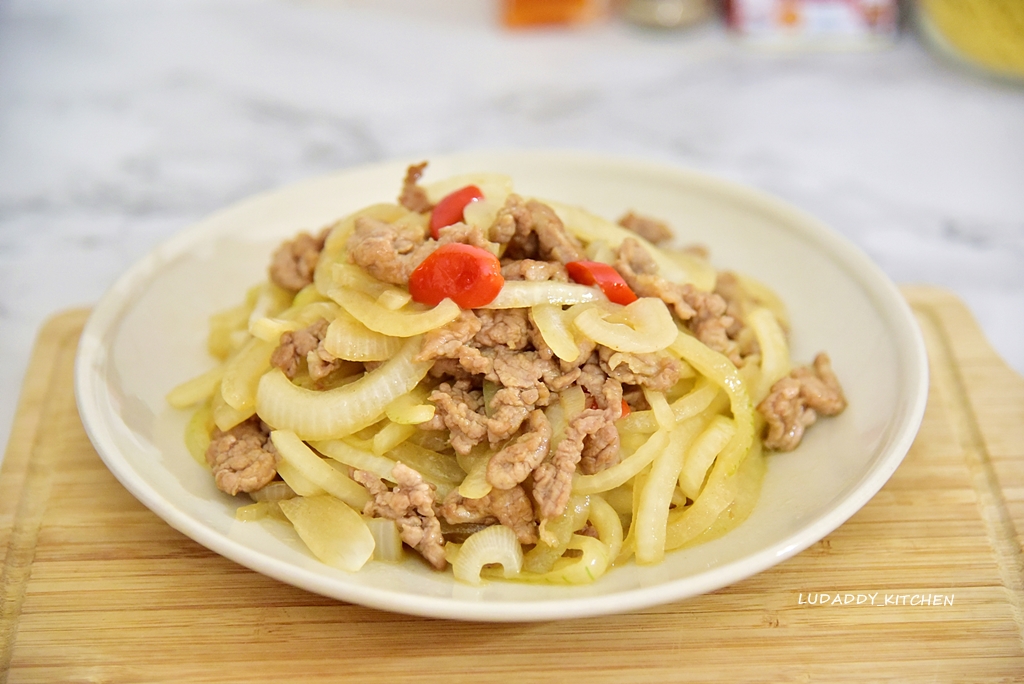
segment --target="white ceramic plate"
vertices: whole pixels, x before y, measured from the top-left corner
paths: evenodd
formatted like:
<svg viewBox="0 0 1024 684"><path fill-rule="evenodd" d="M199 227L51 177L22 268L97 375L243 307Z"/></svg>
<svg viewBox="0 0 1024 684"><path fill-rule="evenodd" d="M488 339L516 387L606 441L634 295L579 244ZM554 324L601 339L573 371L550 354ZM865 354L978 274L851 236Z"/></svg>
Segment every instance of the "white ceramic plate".
<svg viewBox="0 0 1024 684"><path fill-rule="evenodd" d="M287 527L276 523L239 523L232 516L240 501L217 491L208 472L187 454L182 438L187 412L171 410L163 399L170 387L214 365L204 352L208 314L238 302L248 287L263 278L272 247L301 229L313 230L369 203L394 200L407 163L385 163L307 181L234 205L183 231L135 265L99 302L84 331L77 360L76 389L81 417L99 454L122 484L156 514L197 542L249 568L310 591L377 608L424 616L487 621L544 620L621 612L685 598L725 586L777 564L826 536L866 503L890 477L909 448L922 419L927 389L926 355L919 331L899 291L864 254L820 222L762 193L696 173L642 162L563 152L467 153L431 161L427 181L471 170L509 173L519 193L575 203L613 220L630 208L668 220L686 241L706 244L717 267L743 271L772 286L790 306L793 359L806 364L819 350L828 350L850 405L840 417L819 421L796 452L771 455L759 504L743 526L703 546L671 553L658 566L615 568L593 585L576 587L537 586L495 582L479 587L463 585L413 559L401 564L371 563L354 575L328 567L315 560Z"/></svg>

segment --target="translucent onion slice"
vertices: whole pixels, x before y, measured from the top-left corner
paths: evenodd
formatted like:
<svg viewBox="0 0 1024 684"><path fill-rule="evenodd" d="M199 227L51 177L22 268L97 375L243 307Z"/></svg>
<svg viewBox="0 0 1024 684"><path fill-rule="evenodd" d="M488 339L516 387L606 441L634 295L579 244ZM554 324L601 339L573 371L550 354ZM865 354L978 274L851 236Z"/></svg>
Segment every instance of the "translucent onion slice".
<svg viewBox="0 0 1024 684"><path fill-rule="evenodd" d="M272 318L266 317L257 319L250 323L249 328L249 333L255 338L269 342L279 340L281 335L286 332L297 330L302 326L295 321L291 321L280 318Z"/></svg>
<svg viewBox="0 0 1024 684"><path fill-rule="evenodd" d="M561 306L548 303L534 305L531 309L531 316L545 342L559 359L570 362L575 361L580 354L580 350L570 328L563 317Z"/></svg>
<svg viewBox="0 0 1024 684"><path fill-rule="evenodd" d="M659 250L667 258L674 262L688 274L689 281L698 289L709 292L714 290L717 280L717 271L707 260L698 256L682 251L670 249Z"/></svg>
<svg viewBox="0 0 1024 684"><path fill-rule="evenodd" d="M372 296L354 290L333 286L328 292L329 296L340 304L349 314L366 327L373 331L394 337L406 338L415 336L441 326L455 319L460 313L459 306L449 299L444 300L436 306L430 309L392 310L382 306Z"/></svg>
<svg viewBox="0 0 1024 684"><path fill-rule="evenodd" d="M589 520L597 531L599 539L608 546L609 557L615 559L621 551L624 533L621 520L615 509L607 502L603 495L590 495L590 504Z"/></svg>
<svg viewBox="0 0 1024 684"><path fill-rule="evenodd" d="M374 553L375 545L374 537L362 516L345 503L331 496L302 497L281 501L277 504L294 527L298 535L316 557L328 565L351 572L360 570Z"/></svg>
<svg viewBox="0 0 1024 684"><path fill-rule="evenodd" d="M271 282L267 282L263 284L252 310L249 315L247 325L250 326L257 319L275 316L287 309L292 303L294 294Z"/></svg>
<svg viewBox="0 0 1024 684"><path fill-rule="evenodd" d="M565 511L558 518L543 522L544 529L540 542L524 555L523 569L533 574L542 574L550 571L557 560L563 556L574 532L582 528L589 516L591 503L588 496L573 494L568 501Z"/></svg>
<svg viewBox="0 0 1024 684"><path fill-rule="evenodd" d="M587 397L583 389L578 385L574 385L561 392L560 397L560 403L564 410L565 414L566 420L570 420L586 408Z"/></svg>
<svg viewBox="0 0 1024 684"><path fill-rule="evenodd" d="M281 460L277 464L277 468L278 474L291 489L299 496L312 496L321 495L326 493L323 489L304 476L298 469L289 462Z"/></svg>
<svg viewBox="0 0 1024 684"><path fill-rule="evenodd" d="M621 419L615 424L620 435L620 459L624 459L638 450L647 440L652 432L656 432L657 426L652 418L653 427L648 431L644 432L631 432L623 430ZM647 411L647 415L653 415L651 411ZM626 486L630 486L627 482Z"/></svg>
<svg viewBox="0 0 1024 684"><path fill-rule="evenodd" d="M658 430L635 452L615 465L592 475L575 475L572 492L580 494L586 494L603 492L619 486L623 484L650 464L658 454L664 449L668 442L669 432L665 430Z"/></svg>
<svg viewBox="0 0 1024 684"><path fill-rule="evenodd" d="M553 281L506 281L496 298L488 304L479 308L494 309L524 308L542 304L569 305L606 300L603 293L597 288L574 283L565 283Z"/></svg>
<svg viewBox="0 0 1024 684"><path fill-rule="evenodd" d="M344 474L332 467L304 443L295 433L284 430L276 430L271 433L270 437L282 460L295 467L304 477L331 495L360 510L369 502L370 498L365 488Z"/></svg>
<svg viewBox="0 0 1024 684"><path fill-rule="evenodd" d="M464 472L453 456L442 454L406 441L387 453L389 457L401 462L420 473L425 478L432 482L458 483L464 478Z"/></svg>
<svg viewBox="0 0 1024 684"><path fill-rule="evenodd" d="M323 341L324 349L336 358L353 361L384 361L394 356L401 348L404 342L402 338L394 337L371 330L342 310L329 325Z"/></svg>
<svg viewBox="0 0 1024 684"><path fill-rule="evenodd" d="M315 284L310 284L305 287L296 294L293 300L290 308L293 309L301 308L313 303L322 302L328 302L328 298L319 291Z"/></svg>
<svg viewBox="0 0 1024 684"><path fill-rule="evenodd" d="M658 265L660 276L683 284L690 283L699 286L695 278L700 274L689 271L660 248L641 237L634 232L593 214L582 208L553 201L541 200L550 206L564 223L567 230L587 243L597 240L603 240L610 248L617 249L625 238L632 238L641 244ZM714 280L709 287L700 287L706 291L714 288Z"/></svg>
<svg viewBox="0 0 1024 684"><path fill-rule="evenodd" d="M688 546L702 543L718 537L736 527L748 518L758 500L765 469L765 460L760 441L755 439L750 453L744 460L734 478L736 493L731 504L719 514L715 522L698 535L685 542Z"/></svg>
<svg viewBox="0 0 1024 684"><path fill-rule="evenodd" d="M389 403L412 389L426 376L432 362L415 362L411 359L419 350L421 342L420 338L411 338L392 359L354 382L331 390L315 391L297 387L277 368L261 377L256 400L257 411L262 419L275 428L293 431L305 440L319 440L334 439L349 435L378 421Z"/></svg>
<svg viewBox="0 0 1024 684"><path fill-rule="evenodd" d="M595 240L586 245L585 252L589 260L614 265L616 258L614 250L603 240Z"/></svg>
<svg viewBox="0 0 1024 684"><path fill-rule="evenodd" d="M745 315L746 323L753 329L761 351L761 376L756 386L751 388L751 401L755 406L766 396L774 383L789 374L791 367L789 348L784 331L773 313L768 308L758 307Z"/></svg>
<svg viewBox="0 0 1024 684"><path fill-rule="evenodd" d="M468 473L459 486L458 490L460 495L467 499L480 499L489 494L492 489L492 486L486 476L489 458L485 455L475 460L471 466Z"/></svg>
<svg viewBox="0 0 1024 684"><path fill-rule="evenodd" d="M687 449L694 438L693 431L679 429L671 432L667 446L653 461L649 475L641 492L637 513L631 524L631 530L635 543L635 552L637 563L644 564L651 564L659 562L664 558L667 520L672 497L682 468Z"/></svg>
<svg viewBox="0 0 1024 684"><path fill-rule="evenodd" d="M400 461L419 473L426 482L435 488L438 500L442 500L451 490L456 488L465 475L454 463L454 458L433 452L406 441L382 456L378 456L372 453L373 439L358 440L346 439L312 443L319 445L333 445L342 443L352 450L347 454L336 451L332 455L333 465L339 468L344 468L349 464L353 467L370 472L387 481L393 481L393 468L395 463ZM459 474L453 479L447 476L452 469ZM429 457L420 456L420 452L429 453ZM448 460L449 464L438 463L441 460Z"/></svg>
<svg viewBox="0 0 1024 684"><path fill-rule="evenodd" d="M386 308L392 310L397 310L407 305L412 301L412 297L409 292L397 288L383 291L377 298L377 303Z"/></svg>
<svg viewBox="0 0 1024 684"><path fill-rule="evenodd" d="M276 343L251 338L225 366L220 388L222 396L227 404L238 411L249 412L255 405L256 393L260 378L270 365L270 357L276 347Z"/></svg>
<svg viewBox="0 0 1024 684"><path fill-rule="evenodd" d="M258 490L249 493L254 502L269 501L278 501L295 497L297 493L285 482L281 481L274 481Z"/></svg>
<svg viewBox="0 0 1024 684"><path fill-rule="evenodd" d="M619 516L628 519L632 514L632 508L633 486L631 482L598 495L591 495L593 501L593 497L601 496L608 503Z"/></svg>
<svg viewBox="0 0 1024 684"><path fill-rule="evenodd" d="M417 428L413 425L389 422L383 428L374 435L372 442L372 452L377 455L382 455L397 447L408 439L417 432Z"/></svg>
<svg viewBox="0 0 1024 684"><path fill-rule="evenodd" d="M493 401L500 387L498 383L485 379L483 381L481 390L482 392L483 406L487 417L493 417L494 412Z"/></svg>
<svg viewBox="0 0 1024 684"><path fill-rule="evenodd" d="M247 291L245 301L241 304L212 314L209 318L209 331L207 341L208 350L214 357L223 360L237 349L235 333L246 329L250 316L265 285L261 284L252 287Z"/></svg>
<svg viewBox="0 0 1024 684"><path fill-rule="evenodd" d="M465 207L463 211L464 222L469 225L479 227L486 237L490 228L494 223L498 213L505 203L508 193L498 195L485 195L482 199L472 202Z"/></svg>
<svg viewBox="0 0 1024 684"><path fill-rule="evenodd" d="M280 510L277 501L259 501L252 504L241 506L235 510L235 519L241 522L252 522L264 520L268 518L277 519L285 522L289 522Z"/></svg>
<svg viewBox="0 0 1024 684"><path fill-rule="evenodd" d="M396 463L393 459L374 454L369 451L356 447L343 440L330 440L328 441L315 441L310 444L318 452L340 463L353 468L369 472L381 478L389 478Z"/></svg>
<svg viewBox="0 0 1024 684"><path fill-rule="evenodd" d="M723 416L716 416L711 423L694 441L688 450L682 470L678 478L679 486L683 494L691 500L696 500L703 484L708 471L715 459L735 433L736 429L733 421Z"/></svg>
<svg viewBox="0 0 1024 684"><path fill-rule="evenodd" d="M224 367L219 365L174 387L166 396L167 402L173 407L179 409L186 408L207 400L212 396L223 376Z"/></svg>
<svg viewBox="0 0 1024 684"><path fill-rule="evenodd" d="M677 421L681 421L696 415L705 410L720 393L720 388L705 376L700 376L692 390L672 403L672 409Z"/></svg>
<svg viewBox="0 0 1024 684"><path fill-rule="evenodd" d="M481 584L481 571L486 564L501 564L505 578L509 579L517 575L521 571L523 560L523 553L515 533L510 528L497 524L492 525L469 536L463 544L453 565L453 574L457 580L471 584Z"/></svg>
<svg viewBox="0 0 1024 684"><path fill-rule="evenodd" d="M373 555L374 560L389 562L397 562L403 559L403 544L398 525L392 520L381 518L364 519L374 539L375 543Z"/></svg>
<svg viewBox="0 0 1024 684"><path fill-rule="evenodd" d="M249 333L259 339L277 344L281 335L285 332L307 327L320 318L332 320L338 315L339 307L334 302L320 301L312 301L305 304L293 306L283 311L276 317L266 317L253 320L249 326Z"/></svg>
<svg viewBox="0 0 1024 684"><path fill-rule="evenodd" d="M716 459L701 492L692 505L680 511L670 513L666 538L666 549L678 548L690 542L706 531L732 503L738 494L739 483L736 476L748 455L757 451L753 446L755 418L747 388L735 366L724 356L708 348L693 337L681 333L672 348L698 370L724 389L730 398L730 406L736 428L735 432Z"/></svg>
<svg viewBox="0 0 1024 684"><path fill-rule="evenodd" d="M552 404L545 408L545 414L550 424L552 431L549 448L549 453L554 453L560 443L565 437L570 420L586 408L586 396L581 387L575 385L561 392L559 402Z"/></svg>
<svg viewBox="0 0 1024 684"><path fill-rule="evenodd" d="M211 399L211 408L213 416L213 421L217 428L225 432L249 418L255 413L255 407L251 407L245 410L239 410L234 408L226 403L220 391L216 391Z"/></svg>
<svg viewBox="0 0 1024 684"><path fill-rule="evenodd" d="M651 434L660 428L652 410L632 410L629 414L621 418L616 424L620 434Z"/></svg>
<svg viewBox="0 0 1024 684"><path fill-rule="evenodd" d="M578 330L592 340L618 351L636 353L654 352L667 348L675 339L678 333L670 312L662 300L650 297L643 297L623 308L621 316L623 323L609 321L610 314L596 307L585 310L574 319L573 323Z"/></svg>
<svg viewBox="0 0 1024 684"><path fill-rule="evenodd" d="M386 295L408 302L410 298L408 291L391 284L376 279L359 266L347 263L335 263L332 267L332 273L334 284L362 292L376 299Z"/></svg>
<svg viewBox="0 0 1024 684"><path fill-rule="evenodd" d="M733 272L744 292L761 305L769 309L784 329L790 329L790 322L786 306L782 299L771 288L747 275Z"/></svg>
<svg viewBox="0 0 1024 684"><path fill-rule="evenodd" d="M717 386L702 375L693 389L688 393L670 404L676 423L681 422L708 410L712 406L712 412L717 412L729 405L726 397ZM634 432L651 433L659 429L659 424L652 410L632 411L628 416L621 419L620 426L620 432L630 433Z"/></svg>
<svg viewBox="0 0 1024 684"><path fill-rule="evenodd" d="M676 419L671 407L665 397L664 393L651 390L644 386L643 392L646 399L651 408L659 427L663 429L672 430L676 424Z"/></svg>
<svg viewBox="0 0 1024 684"><path fill-rule="evenodd" d="M720 477L708 481L699 497L688 507L670 512L666 532L666 551L679 548L690 543L709 529L719 517L734 501L738 494L739 477ZM742 462L739 467L742 471Z"/></svg>
<svg viewBox="0 0 1024 684"><path fill-rule="evenodd" d="M614 304L606 300L592 302L586 302L571 306L567 309L563 311L563 317L567 325L571 325L577 316L585 311L593 308L597 308L610 314L618 312L622 309L621 305Z"/></svg>
<svg viewBox="0 0 1024 684"><path fill-rule="evenodd" d="M445 553L445 558L448 563L452 565L457 561L462 546L460 543L450 542L446 542L444 549Z"/></svg>
<svg viewBox="0 0 1024 684"><path fill-rule="evenodd" d="M456 175L422 186L430 202L435 204L447 195L468 185L474 185L478 187L486 198L500 199L503 204L506 197L512 192L513 186L512 178L504 174L482 172ZM489 223L482 227L490 227Z"/></svg>
<svg viewBox="0 0 1024 684"><path fill-rule="evenodd" d="M549 452L553 452L564 437L568 422L564 408L562 404L559 402L550 404L543 410L551 426L552 434L549 446Z"/></svg>
<svg viewBox="0 0 1024 684"><path fill-rule="evenodd" d="M730 407L737 429L729 443L725 448L716 463L715 470L722 469L722 476L726 477L734 474L749 451L754 438L754 430L755 420L753 407L747 387L735 366L723 355L709 348L694 337L680 332L672 346L672 350L689 363L700 373L722 388L729 397Z"/></svg>
<svg viewBox="0 0 1024 684"><path fill-rule="evenodd" d="M608 545L602 541L585 535L573 534L567 545L567 549L579 551L583 554L575 558L560 558L552 570L540 575L523 573L514 578L521 581L554 584L568 584L572 585L592 583L606 572L612 561Z"/></svg>
<svg viewBox="0 0 1024 684"><path fill-rule="evenodd" d="M639 472L631 482L631 500L628 515L630 522L636 520L639 508L639 503L649 475L649 468ZM620 564L625 562L632 558L635 548L636 526L631 524L623 541L619 556L613 561Z"/></svg>
<svg viewBox="0 0 1024 684"><path fill-rule="evenodd" d="M193 458L204 467L209 467L206 458L206 453L211 441L211 433L214 423L212 407L209 402L199 406L193 414L186 426L185 435L185 444Z"/></svg>
<svg viewBox="0 0 1024 684"><path fill-rule="evenodd" d="M468 453L464 454L456 453L454 457L456 462L460 469L464 474L470 473L478 462L482 459L489 459L491 454L489 447L485 442L474 446Z"/></svg>
<svg viewBox="0 0 1024 684"><path fill-rule="evenodd" d="M420 386L411 392L396 399L386 407L385 412L388 418L395 423L411 425L417 425L431 419L435 412L435 405L426 402L428 391L426 387Z"/></svg>

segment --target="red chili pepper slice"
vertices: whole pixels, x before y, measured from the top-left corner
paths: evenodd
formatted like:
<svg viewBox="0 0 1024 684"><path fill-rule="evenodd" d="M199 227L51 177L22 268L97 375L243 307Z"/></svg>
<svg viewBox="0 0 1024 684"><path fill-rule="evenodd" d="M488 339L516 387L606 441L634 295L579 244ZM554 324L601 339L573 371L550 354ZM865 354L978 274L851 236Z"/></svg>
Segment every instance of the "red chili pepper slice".
<svg viewBox="0 0 1024 684"><path fill-rule="evenodd" d="M586 285L598 285L610 301L624 305L630 304L638 299L636 295L615 268L605 263L590 261L576 261L565 264L569 275L575 282Z"/></svg>
<svg viewBox="0 0 1024 684"><path fill-rule="evenodd" d="M432 212L430 222L430 231L433 238L438 239L440 229L464 220L464 208L470 203L483 198L483 192L475 185L468 185L447 195L436 204Z"/></svg>
<svg viewBox="0 0 1024 684"><path fill-rule="evenodd" d="M447 297L464 309L480 307L493 301L502 288L504 280L500 270L500 262L496 256L484 249L461 243L450 243L441 246L427 257L410 275L409 291L414 301L435 306Z"/></svg>
<svg viewBox="0 0 1024 684"><path fill-rule="evenodd" d="M631 408L625 399L621 399L621 412L620 419L627 416L631 413ZM591 396L587 396L586 407L590 409L595 409L598 407L597 400Z"/></svg>

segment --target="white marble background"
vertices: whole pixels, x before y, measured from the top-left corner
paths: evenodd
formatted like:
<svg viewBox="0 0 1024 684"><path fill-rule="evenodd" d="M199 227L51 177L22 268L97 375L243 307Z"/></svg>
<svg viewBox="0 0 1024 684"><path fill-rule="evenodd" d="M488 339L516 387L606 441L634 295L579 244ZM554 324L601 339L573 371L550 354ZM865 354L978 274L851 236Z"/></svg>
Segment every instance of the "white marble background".
<svg viewBox="0 0 1024 684"><path fill-rule="evenodd" d="M479 147L560 147L626 154L700 169L768 190L818 216L866 250L895 281L937 284L952 289L968 303L997 349L1020 372L1024 368L1024 88L991 81L936 58L908 30L892 49L878 52L768 54L733 42L718 25L685 32L655 32L612 22L574 30L503 32L496 20L496 0L296 0L114 1L0 0L0 440L6 441L33 339L42 321L62 308L92 304L128 265L180 228L228 203L297 179L380 159L425 156Z"/></svg>

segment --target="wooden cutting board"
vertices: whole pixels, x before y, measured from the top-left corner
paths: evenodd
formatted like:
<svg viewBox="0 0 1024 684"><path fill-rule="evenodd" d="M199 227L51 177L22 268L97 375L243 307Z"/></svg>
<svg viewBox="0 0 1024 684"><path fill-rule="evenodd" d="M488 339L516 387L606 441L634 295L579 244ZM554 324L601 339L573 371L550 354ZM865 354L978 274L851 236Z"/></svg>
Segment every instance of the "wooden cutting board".
<svg viewBox="0 0 1024 684"><path fill-rule="evenodd" d="M92 449L77 415L72 388L73 355L87 311L59 314L43 328L28 374L0 479L0 682L334 682L462 681L713 682L1024 682L1024 576L1021 532L1024 528L1024 382L994 354L964 306L950 294L930 288L905 289L924 332L931 358L932 385L922 429L905 461L882 491L846 524L807 551L753 578L701 597L626 615L536 624L473 624L407 617L338 602L276 582L215 555L167 526L118 484Z"/></svg>

